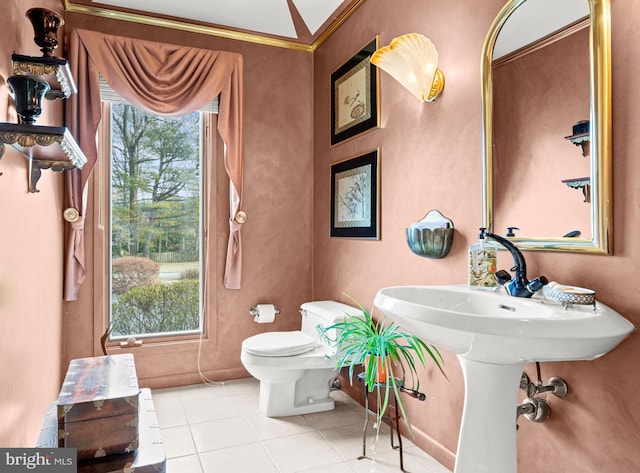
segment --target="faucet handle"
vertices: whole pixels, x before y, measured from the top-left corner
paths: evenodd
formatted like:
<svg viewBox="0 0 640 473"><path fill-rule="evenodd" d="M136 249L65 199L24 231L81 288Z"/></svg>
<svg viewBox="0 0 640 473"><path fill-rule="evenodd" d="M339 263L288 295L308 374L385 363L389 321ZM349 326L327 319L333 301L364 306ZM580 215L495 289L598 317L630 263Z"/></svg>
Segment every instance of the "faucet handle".
<svg viewBox="0 0 640 473"><path fill-rule="evenodd" d="M519 230L519 228L517 227L507 227L507 231L506 236L509 237L514 237L516 236L514 230Z"/></svg>
<svg viewBox="0 0 640 473"><path fill-rule="evenodd" d="M533 279L535 280L530 281L527 287L528 290L533 293L539 291L545 285L549 283L548 279L544 276L540 276L540 277Z"/></svg>
<svg viewBox="0 0 640 473"><path fill-rule="evenodd" d="M511 280L511 276L507 271L503 270L500 270L495 273L495 277L497 281L500 285L503 285Z"/></svg>

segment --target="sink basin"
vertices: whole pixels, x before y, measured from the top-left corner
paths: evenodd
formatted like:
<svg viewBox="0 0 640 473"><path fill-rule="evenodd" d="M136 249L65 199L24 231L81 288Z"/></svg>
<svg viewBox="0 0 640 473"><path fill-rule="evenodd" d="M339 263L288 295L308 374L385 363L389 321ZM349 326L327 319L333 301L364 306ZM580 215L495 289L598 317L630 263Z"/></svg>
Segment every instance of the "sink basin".
<svg viewBox="0 0 640 473"><path fill-rule="evenodd" d="M612 309L597 301L595 306L572 305L568 309L557 302L536 298L531 299L512 297L502 292L492 292L470 289L465 285L455 286L401 286L384 288L377 293L374 303L380 310L403 327L431 344L471 359L493 363L509 363L516 362L586 360L597 358L611 350L633 330L634 326Z"/></svg>
<svg viewBox="0 0 640 473"><path fill-rule="evenodd" d="M465 382L465 398L454 473L517 473L517 443L516 432L518 388L525 363L536 361L590 360L606 354L636 328L613 309L598 302L593 306L572 305L566 308L559 303L535 297L531 299L512 297L504 293L469 289L467 285L455 286L400 286L380 289L373 303L388 317L426 342L456 354L461 366Z"/></svg>

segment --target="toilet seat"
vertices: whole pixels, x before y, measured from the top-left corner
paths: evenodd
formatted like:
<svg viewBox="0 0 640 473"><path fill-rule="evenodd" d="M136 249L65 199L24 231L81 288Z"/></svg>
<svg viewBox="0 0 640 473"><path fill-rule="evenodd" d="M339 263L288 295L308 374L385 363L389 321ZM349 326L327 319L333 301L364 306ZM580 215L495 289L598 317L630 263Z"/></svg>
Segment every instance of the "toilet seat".
<svg viewBox="0 0 640 473"><path fill-rule="evenodd" d="M285 332L268 332L252 336L244 340L242 344L243 350L247 353L257 356L276 357L283 357L299 355L313 350L317 345L316 340L308 335L300 331L289 331Z"/></svg>

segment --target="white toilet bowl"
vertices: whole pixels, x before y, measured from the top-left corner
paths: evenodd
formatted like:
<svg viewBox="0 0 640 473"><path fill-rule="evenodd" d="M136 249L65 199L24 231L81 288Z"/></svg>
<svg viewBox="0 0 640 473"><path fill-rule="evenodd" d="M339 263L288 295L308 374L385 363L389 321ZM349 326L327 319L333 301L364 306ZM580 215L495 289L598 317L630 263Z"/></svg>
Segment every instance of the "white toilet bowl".
<svg viewBox="0 0 640 473"><path fill-rule="evenodd" d="M317 324L327 327L343 319L347 313L358 316L362 312L350 306L333 301L303 303L301 308L302 322L302 331L270 332L255 335L244 340L242 346L241 361L249 373L260 381L260 412L269 417L275 417L305 414L330 410L336 406L330 395L331 384L337 375L336 362L332 349L320 341L317 335Z"/></svg>

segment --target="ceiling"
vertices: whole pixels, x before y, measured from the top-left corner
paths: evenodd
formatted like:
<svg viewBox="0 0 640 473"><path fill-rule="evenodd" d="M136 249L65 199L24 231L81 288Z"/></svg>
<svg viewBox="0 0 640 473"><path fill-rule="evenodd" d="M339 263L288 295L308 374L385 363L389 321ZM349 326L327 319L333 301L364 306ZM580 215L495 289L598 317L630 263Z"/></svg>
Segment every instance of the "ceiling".
<svg viewBox="0 0 640 473"><path fill-rule="evenodd" d="M163 0L65 0L65 11L75 12L202 33L300 50L313 50L356 10L366 0Z"/></svg>
<svg viewBox="0 0 640 473"><path fill-rule="evenodd" d="M189 31L305 51L313 51L367 0L64 0L66 11L86 14ZM585 0L537 0L523 3L511 16L500 32L494 50L495 59L559 29L589 14L589 2Z"/></svg>

